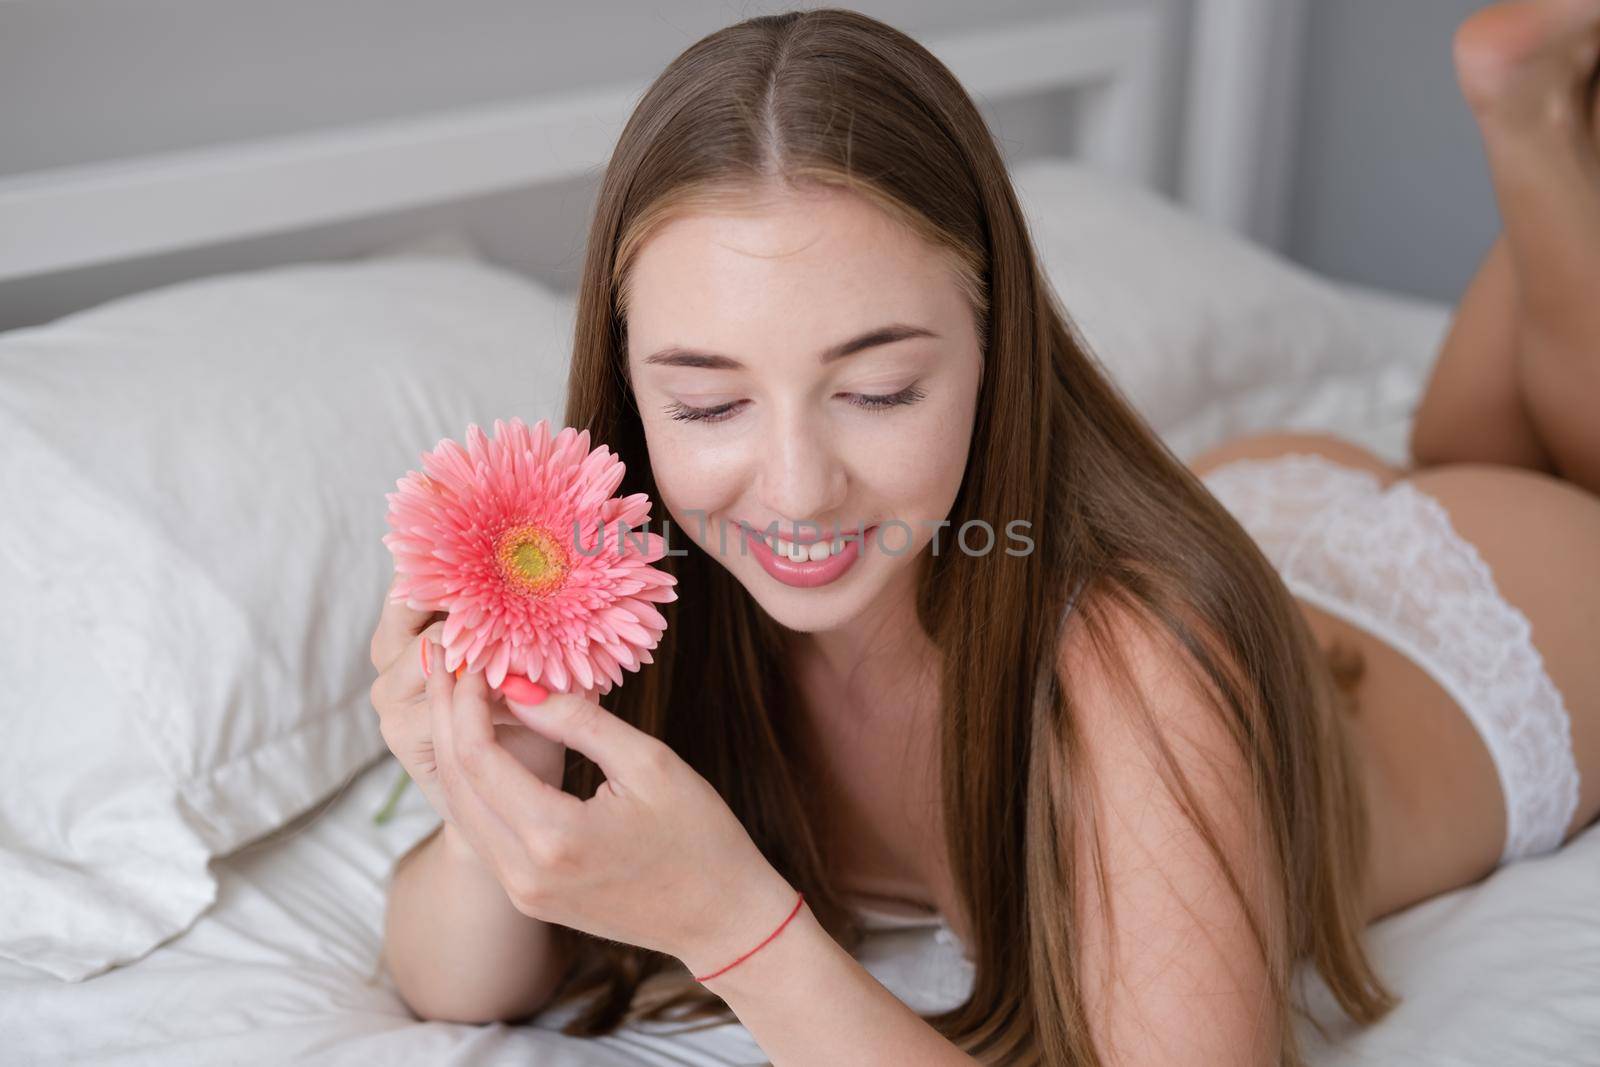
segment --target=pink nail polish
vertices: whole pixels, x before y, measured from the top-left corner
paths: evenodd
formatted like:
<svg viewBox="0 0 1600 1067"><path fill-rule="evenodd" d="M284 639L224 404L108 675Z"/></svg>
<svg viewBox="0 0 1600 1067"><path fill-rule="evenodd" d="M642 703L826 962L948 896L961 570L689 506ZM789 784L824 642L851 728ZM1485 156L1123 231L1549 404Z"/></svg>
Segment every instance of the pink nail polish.
<svg viewBox="0 0 1600 1067"><path fill-rule="evenodd" d="M500 687L501 692L509 701L528 706L536 706L545 700L548 695L548 689L520 675L507 674Z"/></svg>
<svg viewBox="0 0 1600 1067"><path fill-rule="evenodd" d="M425 639L420 645L421 665L424 678L431 677L431 669L429 661L429 654L428 650L429 642Z"/></svg>

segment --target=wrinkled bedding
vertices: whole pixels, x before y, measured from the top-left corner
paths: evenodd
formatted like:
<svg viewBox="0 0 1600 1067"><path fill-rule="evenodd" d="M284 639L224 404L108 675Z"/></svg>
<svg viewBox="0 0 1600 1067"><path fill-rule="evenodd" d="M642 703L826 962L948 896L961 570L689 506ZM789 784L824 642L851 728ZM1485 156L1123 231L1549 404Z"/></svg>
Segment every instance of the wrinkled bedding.
<svg viewBox="0 0 1600 1067"><path fill-rule="evenodd" d="M559 1034L565 1014L549 1011L528 1025L420 1023L409 1014L380 963L384 898L394 861L435 826L435 819L415 789L409 790L395 820L380 828L371 821L400 768L386 756L325 804L276 833L213 864L220 883L218 901L192 928L139 961L74 984L10 962L0 965L0 1055L6 1062L188 1065L314 1063L607 1067L626 1064L760 1064L766 1059L738 1023L676 1036L670 1026L630 1030L592 1041ZM1378 924L1368 932L1377 967L1404 999L1391 1017L1369 1030L1347 1031L1315 975L1306 975L1309 1002L1330 1033L1301 1026L1313 1062L1325 1067L1418 1062L1499 1067L1504 1064L1600 1064L1600 826L1552 854L1500 869L1483 882L1425 902ZM1370 294L1354 294L1369 322L1407 356L1386 369L1369 411L1336 427L1393 459L1401 458L1409 412L1444 323L1444 309ZM955 943L936 927L875 930L859 953L864 965L911 1006L924 1011L959 1001L969 980Z"/></svg>

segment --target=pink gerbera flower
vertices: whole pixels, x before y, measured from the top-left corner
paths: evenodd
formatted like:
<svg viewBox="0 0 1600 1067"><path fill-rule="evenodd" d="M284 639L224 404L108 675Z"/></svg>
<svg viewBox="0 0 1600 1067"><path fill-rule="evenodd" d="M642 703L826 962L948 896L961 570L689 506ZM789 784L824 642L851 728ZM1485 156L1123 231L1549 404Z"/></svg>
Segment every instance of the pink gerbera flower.
<svg viewBox="0 0 1600 1067"><path fill-rule="evenodd" d="M626 467L604 444L590 451L588 432L563 427L552 439L546 421L531 428L515 418L495 421L492 440L475 424L468 426L466 448L447 438L421 457L424 472L410 471L387 496L390 532L383 537L400 573L391 597L448 614L442 633L446 670L484 670L491 688L517 674L558 692L572 684L605 693L650 659L667 622L653 604L675 601L674 577L650 565L666 553L661 535L631 529L646 523L651 502L645 493L613 498Z"/></svg>

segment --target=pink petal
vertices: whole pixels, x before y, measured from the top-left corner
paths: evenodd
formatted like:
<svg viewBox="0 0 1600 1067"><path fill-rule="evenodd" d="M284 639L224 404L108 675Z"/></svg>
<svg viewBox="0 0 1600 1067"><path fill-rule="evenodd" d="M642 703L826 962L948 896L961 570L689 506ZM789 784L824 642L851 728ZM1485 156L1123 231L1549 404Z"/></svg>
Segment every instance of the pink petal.
<svg viewBox="0 0 1600 1067"><path fill-rule="evenodd" d="M583 689L594 688L594 676L588 654L584 652L576 652L570 655L570 662L573 674Z"/></svg>
<svg viewBox="0 0 1600 1067"><path fill-rule="evenodd" d="M511 657L511 645L507 642L501 642L497 648L486 670L485 678L489 686L496 687L501 685L506 675Z"/></svg>
<svg viewBox="0 0 1600 1067"><path fill-rule="evenodd" d="M549 678L553 689L560 691L566 691L569 679L559 655L553 655L547 660L545 666L545 676Z"/></svg>
<svg viewBox="0 0 1600 1067"><path fill-rule="evenodd" d="M449 670L468 664L498 685L512 669L559 690L574 682L605 691L645 663L665 628L665 618L650 605L676 600L674 577L649 565L664 542L646 529L651 502L645 493L615 497L627 467L604 443L591 448L589 432L539 421L530 426L516 417L492 422L492 435L477 424L468 425L464 444L446 438L421 456L421 470L408 471L385 496L388 529L381 541L394 557L397 577L390 596L420 609L442 610L446 616L443 638ZM569 545L576 530L580 544L600 551L587 556L572 548L572 567L561 587L533 596L505 579L498 557L498 539L507 529L531 522Z"/></svg>

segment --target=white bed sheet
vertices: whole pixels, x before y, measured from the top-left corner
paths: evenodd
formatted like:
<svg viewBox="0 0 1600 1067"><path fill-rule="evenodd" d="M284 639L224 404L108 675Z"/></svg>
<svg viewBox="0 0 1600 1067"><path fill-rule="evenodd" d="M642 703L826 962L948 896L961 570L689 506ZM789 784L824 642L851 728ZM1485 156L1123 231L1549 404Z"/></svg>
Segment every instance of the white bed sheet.
<svg viewBox="0 0 1600 1067"><path fill-rule="evenodd" d="M400 770L386 756L327 804L271 837L217 862L219 901L191 929L135 963L74 984L0 960L0 1058L7 1062L187 1065L313 1063L608 1067L626 1064L718 1065L765 1063L759 1049L739 1024L674 1036L671 1027L627 1030L601 1039L572 1039L557 1032L566 1012L548 1012L525 1026L420 1023L409 1014L379 963L384 896L394 861L436 823L416 789L409 790L394 822L377 828L370 819ZM1315 1015L1333 1028L1331 1041L1301 1025L1313 1063L1330 1067L1411 1062L1466 1065L1600 1064L1600 826L1555 853L1501 869L1483 882L1431 900L1373 926L1368 938L1379 970L1403 998L1393 1015L1375 1027L1347 1033L1315 975L1308 984ZM1442 307L1358 292L1364 319L1396 356L1383 372L1375 404L1357 420L1343 413L1330 426L1394 459L1402 458L1410 411L1445 322ZM959 1001L970 979L957 944L941 926L878 930L858 954L879 980L920 1012Z"/></svg>
<svg viewBox="0 0 1600 1067"><path fill-rule="evenodd" d="M395 818L381 828L371 821L401 769L387 756L362 773L340 796L268 838L215 863L219 902L190 929L143 959L76 984L0 960L0 1062L38 1064L75 1061L109 1065L326 1064L529 1065L558 1067L761 1064L766 1059L742 1025L728 1024L692 1034L672 1034L673 1026L631 1030L591 1041L557 1032L572 1010L546 1012L530 1025L418 1023L403 1004L380 960L385 892L394 862L438 823L418 790L408 788ZM875 932L859 956L866 967L920 1011L957 1002L966 991L958 944L932 926Z"/></svg>

